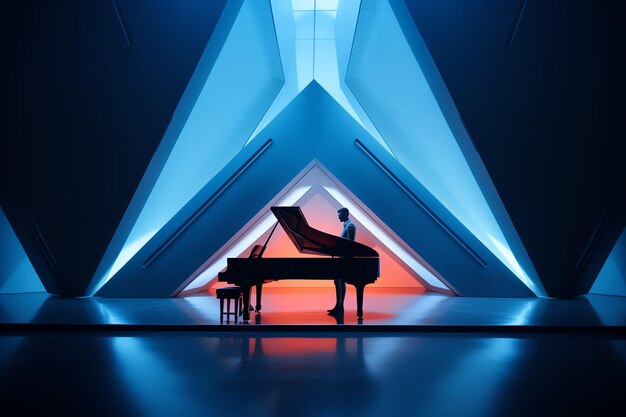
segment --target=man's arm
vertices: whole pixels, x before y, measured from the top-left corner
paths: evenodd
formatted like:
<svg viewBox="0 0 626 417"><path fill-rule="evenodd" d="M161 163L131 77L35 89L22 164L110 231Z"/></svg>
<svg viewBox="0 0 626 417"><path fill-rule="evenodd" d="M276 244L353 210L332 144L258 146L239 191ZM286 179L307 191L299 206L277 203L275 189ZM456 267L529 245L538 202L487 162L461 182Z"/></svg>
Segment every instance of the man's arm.
<svg viewBox="0 0 626 417"><path fill-rule="evenodd" d="M356 228L357 227L353 224L349 224L347 228L347 236L346 238L350 240L355 240Z"/></svg>

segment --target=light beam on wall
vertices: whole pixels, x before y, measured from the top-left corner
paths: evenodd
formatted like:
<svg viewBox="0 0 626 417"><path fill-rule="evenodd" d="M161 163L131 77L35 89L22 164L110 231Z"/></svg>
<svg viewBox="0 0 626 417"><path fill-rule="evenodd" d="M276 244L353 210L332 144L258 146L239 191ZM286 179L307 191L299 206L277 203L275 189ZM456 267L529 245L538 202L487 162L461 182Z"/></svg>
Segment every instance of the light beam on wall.
<svg viewBox="0 0 626 417"><path fill-rule="evenodd" d="M538 295L543 291L539 280L530 278L528 272L536 276L529 261L527 266L533 271L525 271L513 252L482 190L490 190L490 195L497 196L495 189L477 155L472 168L468 162L467 149L473 149L464 127L459 126L454 134L449 123L450 118L461 120L453 105L444 109L439 102L445 94L447 103L452 103L444 86L436 95L404 33L389 3L378 0L362 0L346 82L373 122L399 161L417 179L530 289ZM512 226L509 230L509 238L520 241ZM460 145L461 141L466 141L465 152ZM480 170L480 184L475 173ZM429 68L436 73L434 63ZM500 218L508 217L504 210ZM433 59L423 55L421 59ZM424 55L429 54L424 46Z"/></svg>
<svg viewBox="0 0 626 417"><path fill-rule="evenodd" d="M201 90L138 217L132 226L124 245L113 264L94 291L103 285L210 180L238 153L282 86L283 76L269 1L245 0L217 59L206 80L201 86Z"/></svg>

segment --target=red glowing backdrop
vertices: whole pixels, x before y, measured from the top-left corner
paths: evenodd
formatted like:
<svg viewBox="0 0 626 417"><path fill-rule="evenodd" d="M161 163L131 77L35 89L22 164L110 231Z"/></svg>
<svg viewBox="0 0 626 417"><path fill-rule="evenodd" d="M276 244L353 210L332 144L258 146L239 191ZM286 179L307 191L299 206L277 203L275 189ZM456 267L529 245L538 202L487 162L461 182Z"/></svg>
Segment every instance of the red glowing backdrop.
<svg viewBox="0 0 626 417"><path fill-rule="evenodd" d="M375 249L380 254L380 261L381 275L374 285L379 288L383 287L390 288L423 288L416 278L416 273L407 266L393 253L383 246L377 238L351 215L351 219L357 228L356 240ZM339 207L338 203L328 195L315 193L304 201L299 203L306 219L313 228L335 235L340 235L343 225L338 219L336 211ZM314 255L300 254L280 226L274 232L263 257L314 257ZM329 280L280 280L265 285L278 288L295 287L332 287L333 283ZM268 231L240 255L246 258L254 244L263 244L269 235L270 231ZM212 289L226 285L215 280Z"/></svg>

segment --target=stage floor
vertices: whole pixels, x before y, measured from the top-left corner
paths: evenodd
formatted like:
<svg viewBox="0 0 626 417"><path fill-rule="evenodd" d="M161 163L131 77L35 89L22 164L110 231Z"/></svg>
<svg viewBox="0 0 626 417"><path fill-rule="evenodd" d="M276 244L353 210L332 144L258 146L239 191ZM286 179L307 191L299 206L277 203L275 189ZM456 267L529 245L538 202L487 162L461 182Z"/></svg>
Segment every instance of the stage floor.
<svg viewBox="0 0 626 417"><path fill-rule="evenodd" d="M65 299L39 293L0 295L0 325L3 329L22 328L29 326L53 328L57 326L98 329L107 325L119 330L129 329L136 330L158 326L164 329L182 327L188 330L251 330L256 328L266 330L340 330L342 325L355 330L463 330L512 331L521 329L548 330L561 328L604 329L619 331L626 329L626 298L597 295L589 295L569 300L530 298L483 298L453 297L412 289L366 288L363 321L357 321L354 291L349 287L343 320L328 316L325 311L334 304L334 290L330 288L268 288L264 288L262 313L251 312L250 323L243 323L241 318L220 322L219 302L214 295L208 293L178 298L88 298Z"/></svg>
<svg viewBox="0 0 626 417"><path fill-rule="evenodd" d="M202 332L150 332L115 334L86 331L34 331L0 337L0 389L4 416L43 416L47 415L139 417L198 416L320 417L339 416L379 417L384 416L465 416L469 417L534 416L622 416L620 401L626 381L626 339L616 336L580 334L549 334L505 335L442 333L396 334L342 332L334 335L306 333L302 334Z"/></svg>
<svg viewBox="0 0 626 417"><path fill-rule="evenodd" d="M62 299L44 294L0 295L0 389L4 415L194 416L198 415L304 417L397 415L404 416L434 416L623 415L615 406L626 383L626 298L590 295L573 300L469 298L378 290L366 291L364 320L360 326L356 321L354 306L348 303L343 326L324 313L333 298L332 290L266 289L262 314L249 323L219 323L219 304L213 295L163 299Z"/></svg>

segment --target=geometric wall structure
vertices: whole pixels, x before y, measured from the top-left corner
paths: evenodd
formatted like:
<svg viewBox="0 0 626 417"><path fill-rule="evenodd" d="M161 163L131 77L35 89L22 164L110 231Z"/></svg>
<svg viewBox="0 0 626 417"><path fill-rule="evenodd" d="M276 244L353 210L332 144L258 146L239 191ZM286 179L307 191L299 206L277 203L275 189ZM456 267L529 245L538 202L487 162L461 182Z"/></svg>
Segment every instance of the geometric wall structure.
<svg viewBox="0 0 626 417"><path fill-rule="evenodd" d="M280 92L272 93L272 83L262 97L265 102L275 95L273 103L260 122L259 106L242 110L235 126L248 126L235 132L210 134L215 120L223 124L219 108L205 106L198 99L173 146L166 141L162 146L173 148L164 163L156 160L151 166L154 171L159 162L163 167L148 197L136 193L135 201L146 201L116 261L99 284L92 287L94 291L109 280L179 209L239 151L239 144L249 145L261 132L244 141L243 134L256 126L256 131L267 125L302 88L313 80L324 90L419 181L529 288L539 295L542 291L526 256L517 259L508 242L516 242L518 258L525 253L513 228L509 227L506 239L474 176L480 177L480 186L489 192L491 202L498 207L500 221L507 221L506 212L501 205L478 156L458 145L459 138L453 135L397 23L380 27L369 27L372 14L378 19L380 6L373 7L367 0L359 8L339 7L339 3L330 1L312 1L274 4L275 10L289 13L277 13L273 20L269 2L244 2L221 54L230 52L230 56L246 56L253 54L258 58L241 63L255 70L242 78L209 76L200 96L223 91L226 98L232 89L234 98L240 96L242 105L257 102L249 92L267 85L267 76L258 78L258 74L268 74L270 82L277 78L282 58L285 84ZM384 115L374 109L396 108L398 93L418 94L419 108L410 107L401 120ZM389 50L384 44L405 45L400 51L402 58L373 55L369 62L362 52ZM212 72L228 74L218 68L238 68L238 63L219 56ZM239 32L241 39L267 39L266 46L262 44L249 48L245 42L230 42ZM380 38L378 43L368 41L360 34L373 32L384 34L391 33L396 37ZM260 10L258 24L253 25L246 15L251 9ZM392 9L386 4L383 10L384 17L393 19ZM358 29L353 38L341 25ZM373 78L365 75L364 69L373 69L378 76ZM265 57L270 66L268 71L258 64ZM421 86L416 93L410 78L417 79ZM189 125L201 133L185 134ZM466 161L468 152L474 162L470 168ZM400 81L394 86L383 81L389 79ZM365 86L378 94L365 94ZM367 114L374 115L375 129ZM312 107L311 111L320 117L319 109ZM419 99L425 92L430 96L427 100ZM351 54L346 61L345 51L351 49ZM394 129L389 126L402 126L406 130ZM389 69L403 71L400 76ZM350 84L340 81L347 76ZM275 55L278 63L269 60ZM277 45L282 49L279 59ZM249 94L240 95L238 89ZM254 32L255 27L265 31Z"/></svg>
<svg viewBox="0 0 626 417"><path fill-rule="evenodd" d="M211 48L206 48L186 93L190 98L180 104L173 117L178 121L171 126L157 150L158 157L153 159L148 169L149 175L144 176L142 188L134 195L132 205L141 207L140 211L126 212L123 226L117 230L118 240L124 239L122 247L116 242L107 250L111 256L117 251L115 261L107 265L108 257L102 262L99 272L104 271L100 277L96 277L90 288L93 293L122 267L125 262L195 195L229 161L239 152L269 106L283 84L283 75L269 1L245 0L241 6L215 61L208 59L216 52Z"/></svg>
<svg viewBox="0 0 626 417"><path fill-rule="evenodd" d="M313 80L321 86L359 123L384 146L387 146L367 115L345 84L345 72L352 48L355 27L359 12L360 1L340 2L336 0L326 0L282 1L272 1L272 11L275 29L285 76L285 84L247 142L249 142Z"/></svg>
<svg viewBox="0 0 626 417"><path fill-rule="evenodd" d="M529 287L537 294L543 294L542 287L510 221L474 149L457 141L469 141L460 125L454 134L451 129L458 116L453 109L447 117L453 121L448 123L431 89L396 20L388 3L365 1L343 2L310 0L312 1L274 2L273 7L274 19L286 75L285 85L255 131L250 140L314 78L341 106L407 168ZM506 224L506 238L498 222ZM489 204L480 188L488 190ZM492 209L498 213L498 221L494 216Z"/></svg>
<svg viewBox="0 0 626 417"><path fill-rule="evenodd" d="M0 294L13 293L36 292L44 292L45 290L9 223L3 211L0 208Z"/></svg>
<svg viewBox="0 0 626 417"><path fill-rule="evenodd" d="M118 0L111 2L73 2L66 8L44 1L35 9L28 3L11 2L0 17L3 38L13 40L4 45L6 90L0 100L10 112L0 127L0 204L48 293L69 296L90 295L116 259L144 205L197 98L239 14L243 1L180 2L154 1L149 9L136 0ZM591 0L549 2L436 2L389 0L392 12L436 99L512 254L531 279L538 277L548 296L569 297L587 293L624 228L626 213L626 155L623 119L624 31L620 13ZM390 152L373 121L382 117L373 115L370 125L338 147L351 153L355 146L361 154L353 164L360 165L361 156L380 162L400 179L404 189L414 192L422 185ZM321 2L337 12L334 36L340 85L350 104L355 97L345 80L351 58L346 48L356 13L340 13L353 2ZM410 230L416 210L404 210L395 223L389 210L359 192L359 200L371 209L421 255L437 258L437 253L423 254L420 240ZM252 134L241 155L225 165L209 189L217 190L256 150L262 151L259 161L281 149L285 131L264 152L261 145L269 138ZM316 158L354 194L358 188L339 168L313 152L285 171L286 182ZM241 216L245 224L285 183L263 192L262 199ZM234 226L217 234L214 251L240 228ZM303 15L317 10L314 4L297 9ZM389 186L390 198L402 200ZM285 84L290 75L283 61ZM284 49L276 26L280 54ZM316 35L301 40L324 41ZM275 115L270 115L265 126L269 127ZM445 222L458 230L453 219ZM346 124L340 129L357 131Z"/></svg>
<svg viewBox="0 0 626 417"><path fill-rule="evenodd" d="M417 35L407 39L388 2L362 0L346 77L346 83L367 113L394 155L411 173L526 284L537 294L543 294L542 286L492 183L463 126L459 122L460 118L443 84L427 50Z"/></svg>
<svg viewBox="0 0 626 417"><path fill-rule="evenodd" d="M626 229L625 229L612 250L589 293L620 296L626 296Z"/></svg>
<svg viewBox="0 0 626 417"><path fill-rule="evenodd" d="M552 297L570 297L587 293L623 228L626 220L626 144L624 140L623 107L625 61L621 58L625 47L622 22L612 8L590 0L573 3L563 0L548 2L487 0L482 2L455 1L442 2L390 0L391 7L414 51L419 42L411 42L417 29L460 116L459 122L465 127L539 276L547 294Z"/></svg>
<svg viewBox="0 0 626 417"><path fill-rule="evenodd" d="M241 2L221 0L207 2L155 0L147 8L145 2L134 0L89 2L71 0L62 5L50 2L8 4L0 18L2 37L13 40L3 46L3 61L12 63L2 69L7 88L0 98L2 107L11 111L0 127L0 204L48 292L63 296L85 296L91 281L126 211L133 210L129 205L166 130L204 50L222 46Z"/></svg>
<svg viewBox="0 0 626 417"><path fill-rule="evenodd" d="M185 288L193 274L232 237L263 211L310 162L316 160L369 210L446 280L446 286L458 295L532 297L533 293L488 249L335 101L318 83L314 81L205 186L160 230L95 295L107 297L165 297L177 295Z"/></svg>

